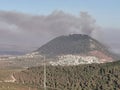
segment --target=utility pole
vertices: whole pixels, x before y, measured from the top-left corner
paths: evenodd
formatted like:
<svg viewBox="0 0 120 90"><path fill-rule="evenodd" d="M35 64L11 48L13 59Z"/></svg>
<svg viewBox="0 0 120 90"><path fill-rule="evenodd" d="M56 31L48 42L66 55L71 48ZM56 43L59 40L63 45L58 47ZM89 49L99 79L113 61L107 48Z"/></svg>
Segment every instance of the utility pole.
<svg viewBox="0 0 120 90"><path fill-rule="evenodd" d="M29 89L30 90L30 86Z"/></svg>
<svg viewBox="0 0 120 90"><path fill-rule="evenodd" d="M44 90L48 90L46 88L46 67L45 56L44 57Z"/></svg>

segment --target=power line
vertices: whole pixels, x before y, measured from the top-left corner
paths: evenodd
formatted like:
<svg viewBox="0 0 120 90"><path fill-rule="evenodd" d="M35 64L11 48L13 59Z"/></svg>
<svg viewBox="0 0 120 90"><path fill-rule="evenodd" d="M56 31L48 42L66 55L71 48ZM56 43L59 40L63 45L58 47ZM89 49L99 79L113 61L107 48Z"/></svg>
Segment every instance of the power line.
<svg viewBox="0 0 120 90"><path fill-rule="evenodd" d="M45 59L45 55L44 58L44 90L48 90L46 88L46 66Z"/></svg>

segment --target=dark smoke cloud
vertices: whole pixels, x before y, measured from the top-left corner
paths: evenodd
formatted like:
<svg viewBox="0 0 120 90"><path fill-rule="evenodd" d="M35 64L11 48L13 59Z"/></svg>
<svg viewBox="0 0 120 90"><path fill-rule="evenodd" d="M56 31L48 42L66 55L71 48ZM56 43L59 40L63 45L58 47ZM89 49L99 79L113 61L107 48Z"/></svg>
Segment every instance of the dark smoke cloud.
<svg viewBox="0 0 120 90"><path fill-rule="evenodd" d="M37 32L53 34L57 33L60 34L77 33L82 33L86 34L91 35L92 31L94 31L96 29L95 20L86 12L81 12L79 17L71 15L72 14L68 14L61 11L55 11L51 14L47 16L40 15L38 16L34 16L26 14L14 12L5 12L1 11L0 14L0 29L4 29L3 28L7 30L8 32L12 32L13 33L21 31L39 33Z"/></svg>
<svg viewBox="0 0 120 90"><path fill-rule="evenodd" d="M10 45L15 45L17 46L16 50L26 48L32 50L33 50L45 43L51 39L58 36L63 35L77 33L82 34L86 34L100 40L99 36L100 32L99 28L96 24L96 20L92 18L92 16L87 13L89 12L81 12L79 16L72 15L64 12L62 11L55 11L49 15L31 15L22 13L14 12L0 11L0 48L2 48L1 44Z"/></svg>

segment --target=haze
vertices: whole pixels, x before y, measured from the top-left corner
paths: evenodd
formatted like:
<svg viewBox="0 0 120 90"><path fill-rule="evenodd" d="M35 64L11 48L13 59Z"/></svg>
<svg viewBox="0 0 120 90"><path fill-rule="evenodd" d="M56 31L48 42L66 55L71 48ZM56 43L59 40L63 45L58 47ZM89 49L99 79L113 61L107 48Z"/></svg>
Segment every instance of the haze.
<svg viewBox="0 0 120 90"><path fill-rule="evenodd" d="M4 54L9 51L21 52L22 53L27 53L37 49L38 48L42 45L55 37L62 35L66 35L74 33L80 34L86 34L96 39L105 44L113 51L120 54L120 41L119 43L120 35L119 37L120 29L120 25L119 27L120 19L120 11L118 10L120 1L116 0L117 1L112 1L108 0L104 1L105 0L97 1L85 1L81 0L71 1L73 0L67 1L63 0L59 1L54 0L50 1L46 1L22 0L21 1L15 0L12 1L8 0L3 0L5 1L0 1L0 52L4 52Z"/></svg>

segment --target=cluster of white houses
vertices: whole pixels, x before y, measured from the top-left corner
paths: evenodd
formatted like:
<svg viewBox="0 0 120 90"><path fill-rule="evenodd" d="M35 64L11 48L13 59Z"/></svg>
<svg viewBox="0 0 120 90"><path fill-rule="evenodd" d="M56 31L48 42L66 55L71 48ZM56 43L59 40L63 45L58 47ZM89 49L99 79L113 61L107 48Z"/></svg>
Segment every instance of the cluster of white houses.
<svg viewBox="0 0 120 90"><path fill-rule="evenodd" d="M107 62L106 59L101 59L95 56L89 56L77 55L67 54L69 55L65 55L57 56L57 60L49 60L51 61L47 60L49 64L54 66L59 65L63 66L72 65L87 64L98 63L102 63ZM0 57L0 60L10 60L8 61L13 60L15 60L19 59L23 61L28 61L25 63L31 63L29 62L33 63L34 60L34 63L42 63L40 64L44 63L39 61L43 60L43 56L38 54L39 53L35 52L33 53L28 54L21 56L4 56Z"/></svg>
<svg viewBox="0 0 120 90"><path fill-rule="evenodd" d="M94 56L87 56L73 55L61 55L63 56L58 56L58 61L55 62L51 61L49 63L54 66L59 65L65 66L68 65L74 65L85 64L98 63L104 63L104 60L102 60Z"/></svg>

